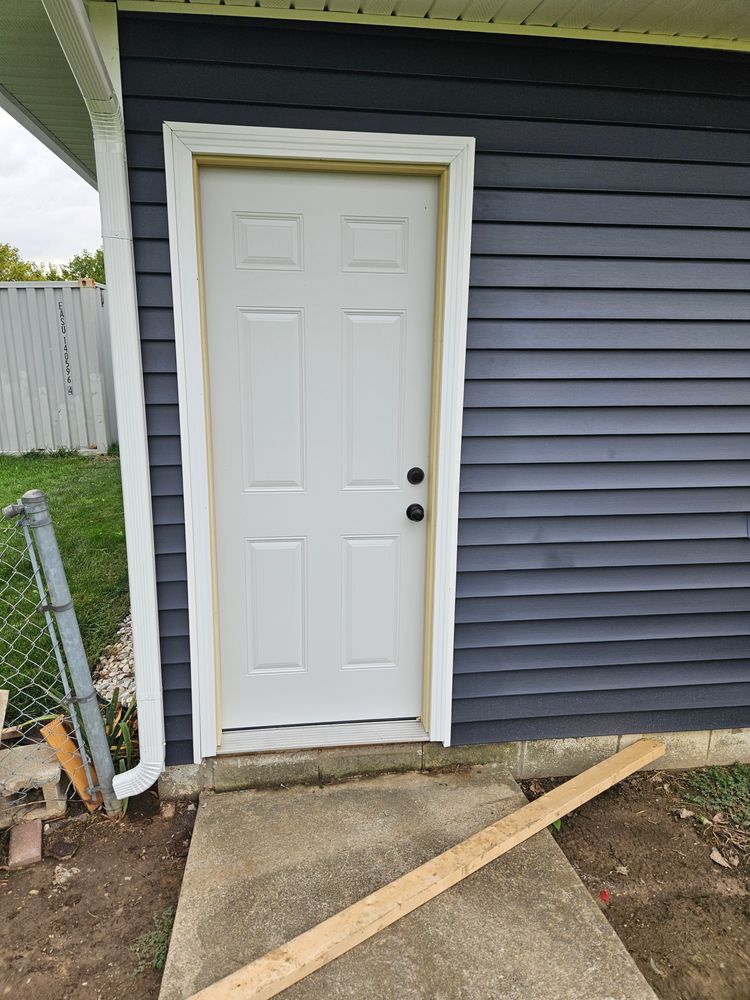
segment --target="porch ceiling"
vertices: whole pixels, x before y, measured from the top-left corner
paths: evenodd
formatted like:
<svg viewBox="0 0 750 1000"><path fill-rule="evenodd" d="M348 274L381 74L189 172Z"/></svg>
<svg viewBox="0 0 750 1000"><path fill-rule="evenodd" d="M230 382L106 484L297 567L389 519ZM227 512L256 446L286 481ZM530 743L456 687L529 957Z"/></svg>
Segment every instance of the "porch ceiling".
<svg viewBox="0 0 750 1000"><path fill-rule="evenodd" d="M750 0L116 0L121 10L246 15L407 25L554 37L661 44L750 51Z"/></svg>
<svg viewBox="0 0 750 1000"><path fill-rule="evenodd" d="M0 5L0 105L19 121L90 183L95 184L94 149L89 117L79 90L47 17L40 0L1 0Z"/></svg>

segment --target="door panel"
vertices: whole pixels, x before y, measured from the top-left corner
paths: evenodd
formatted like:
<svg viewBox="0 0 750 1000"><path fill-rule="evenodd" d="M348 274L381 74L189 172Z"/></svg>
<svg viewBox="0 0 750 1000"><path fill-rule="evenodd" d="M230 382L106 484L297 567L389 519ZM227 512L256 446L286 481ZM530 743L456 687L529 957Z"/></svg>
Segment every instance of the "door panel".
<svg viewBox="0 0 750 1000"><path fill-rule="evenodd" d="M242 454L245 473L245 490L304 489L304 396L303 317L299 310L290 311L248 310L239 310L239 326L240 400L243 438Z"/></svg>
<svg viewBox="0 0 750 1000"><path fill-rule="evenodd" d="M429 481L410 485L406 473L416 465L428 473L437 225L437 180L431 177L206 167L200 173L213 488L222 725L225 730L276 726L419 718L422 704L426 521L410 521L405 514L410 504L427 505Z"/></svg>
<svg viewBox="0 0 750 1000"><path fill-rule="evenodd" d="M401 445L403 437L403 418L404 358L406 318L403 313L358 313L347 311L343 313L343 333L344 405L342 423L344 442L344 489L398 488L402 475Z"/></svg>
<svg viewBox="0 0 750 1000"><path fill-rule="evenodd" d="M245 582L247 601L248 649L248 669L252 672L304 671L306 667L306 605L305 538L287 539L246 540Z"/></svg>
<svg viewBox="0 0 750 1000"><path fill-rule="evenodd" d="M343 602L343 664L344 668L365 667L396 667L399 659L398 650L399 570L399 538L394 536L362 538L343 538L342 590Z"/></svg>

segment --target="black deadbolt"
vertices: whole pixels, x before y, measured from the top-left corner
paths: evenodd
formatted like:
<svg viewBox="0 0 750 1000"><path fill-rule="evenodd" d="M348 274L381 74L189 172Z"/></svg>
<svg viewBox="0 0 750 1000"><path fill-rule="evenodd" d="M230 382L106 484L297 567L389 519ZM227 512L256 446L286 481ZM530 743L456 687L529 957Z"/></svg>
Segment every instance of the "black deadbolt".
<svg viewBox="0 0 750 1000"><path fill-rule="evenodd" d="M418 522L424 519L424 509L422 505L418 503L413 503L408 506L406 510L406 515L410 520Z"/></svg>
<svg viewBox="0 0 750 1000"><path fill-rule="evenodd" d="M414 485L419 484L424 480L424 471L418 467L412 467L407 473L407 479L409 483Z"/></svg>

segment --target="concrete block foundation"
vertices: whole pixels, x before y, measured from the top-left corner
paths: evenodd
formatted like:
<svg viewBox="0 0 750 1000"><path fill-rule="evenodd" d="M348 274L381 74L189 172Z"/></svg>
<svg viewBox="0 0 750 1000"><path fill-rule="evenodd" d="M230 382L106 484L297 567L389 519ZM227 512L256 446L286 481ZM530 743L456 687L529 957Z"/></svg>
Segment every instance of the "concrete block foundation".
<svg viewBox="0 0 750 1000"><path fill-rule="evenodd" d="M435 771L490 764L502 766L517 779L575 775L645 735L665 741L667 754L649 768L672 770L703 767L712 764L750 763L750 729L723 730L638 734L457 746L447 748L438 743L402 743L278 752L216 757L197 764L168 767L159 780L159 795L165 799L195 799L204 790L227 791L309 784L324 785L350 777L402 772Z"/></svg>

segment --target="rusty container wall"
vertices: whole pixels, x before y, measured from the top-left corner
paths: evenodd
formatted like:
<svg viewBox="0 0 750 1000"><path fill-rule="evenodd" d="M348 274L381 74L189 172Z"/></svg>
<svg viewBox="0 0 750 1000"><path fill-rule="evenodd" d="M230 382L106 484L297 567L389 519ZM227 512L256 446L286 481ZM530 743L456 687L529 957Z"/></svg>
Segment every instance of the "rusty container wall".
<svg viewBox="0 0 750 1000"><path fill-rule="evenodd" d="M81 286L76 282L0 282L0 453L22 453L37 449L52 450L63 448L104 452L117 438L105 286Z"/></svg>

